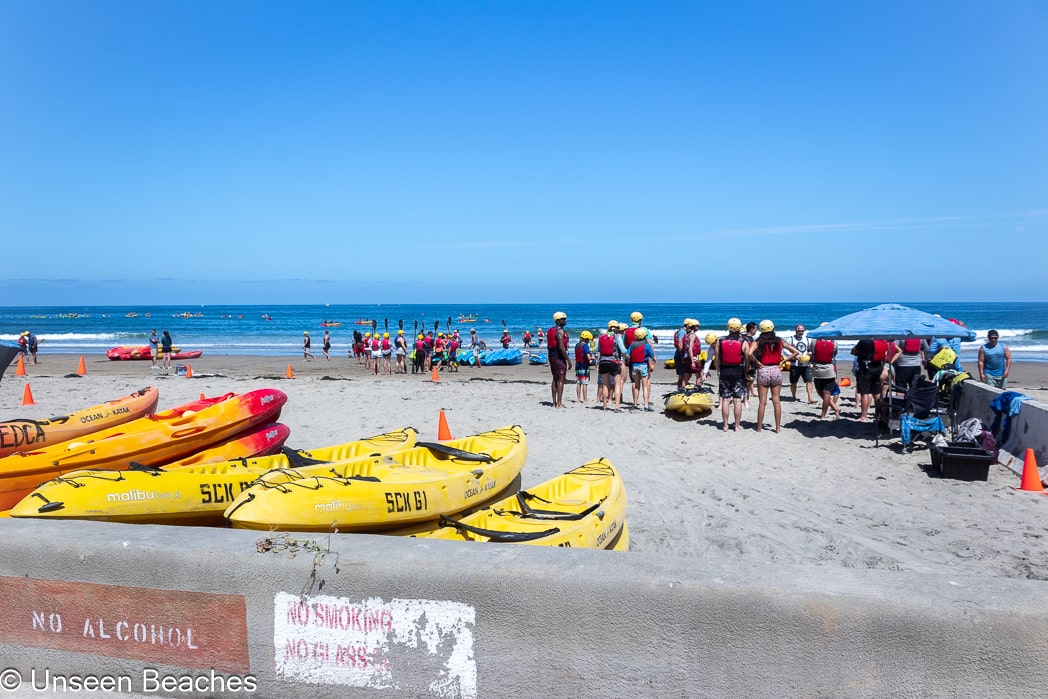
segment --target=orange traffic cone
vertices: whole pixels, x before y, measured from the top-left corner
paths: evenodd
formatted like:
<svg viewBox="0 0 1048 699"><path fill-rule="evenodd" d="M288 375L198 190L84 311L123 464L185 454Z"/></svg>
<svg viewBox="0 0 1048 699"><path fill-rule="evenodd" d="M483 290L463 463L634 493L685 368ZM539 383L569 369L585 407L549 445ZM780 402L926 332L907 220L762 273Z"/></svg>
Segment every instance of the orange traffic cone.
<svg viewBox="0 0 1048 699"><path fill-rule="evenodd" d="M444 411L442 409L439 414L438 425L438 441L452 440L453 438L449 430Z"/></svg>
<svg viewBox="0 0 1048 699"><path fill-rule="evenodd" d="M205 400L205 395L202 391L200 395L200 399L201 401Z"/></svg>
<svg viewBox="0 0 1048 699"><path fill-rule="evenodd" d="M26 374L23 356L19 355L16 371L16 376L25 376Z"/></svg>
<svg viewBox="0 0 1048 699"><path fill-rule="evenodd" d="M438 367L434 367L432 371L431 379L434 383L439 381L439 369Z"/></svg>
<svg viewBox="0 0 1048 699"><path fill-rule="evenodd" d="M79 360L79 366L78 364L77 374L81 376L86 375L86 370L85 361L82 355Z"/></svg>
<svg viewBox="0 0 1048 699"><path fill-rule="evenodd" d="M1037 492L1044 491L1041 481L1035 456L1033 449L1028 448L1025 455L1023 472L1022 474L1020 490Z"/></svg>
<svg viewBox="0 0 1048 699"><path fill-rule="evenodd" d="M285 375L287 379L293 379L294 377L293 369L291 364L289 364L286 371L286 375Z"/></svg>
<svg viewBox="0 0 1048 699"><path fill-rule="evenodd" d="M31 390L30 385L27 383L24 388L23 400L22 405L34 405L35 403Z"/></svg>
<svg viewBox="0 0 1048 699"><path fill-rule="evenodd" d="M193 374L191 365L187 365L186 378L192 378Z"/></svg>

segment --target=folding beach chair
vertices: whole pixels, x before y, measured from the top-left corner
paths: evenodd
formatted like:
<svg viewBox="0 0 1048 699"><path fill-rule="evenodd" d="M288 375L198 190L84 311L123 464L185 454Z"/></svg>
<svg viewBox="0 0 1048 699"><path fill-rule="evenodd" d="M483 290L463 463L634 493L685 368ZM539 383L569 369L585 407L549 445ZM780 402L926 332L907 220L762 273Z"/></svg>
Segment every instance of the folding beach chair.
<svg viewBox="0 0 1048 699"><path fill-rule="evenodd" d="M946 434L946 428L942 416L946 412L940 404L939 392L940 388L939 384L920 379L915 387L906 391L905 402L905 409L900 419L900 428L902 444L907 451L912 450L914 438L917 434Z"/></svg>

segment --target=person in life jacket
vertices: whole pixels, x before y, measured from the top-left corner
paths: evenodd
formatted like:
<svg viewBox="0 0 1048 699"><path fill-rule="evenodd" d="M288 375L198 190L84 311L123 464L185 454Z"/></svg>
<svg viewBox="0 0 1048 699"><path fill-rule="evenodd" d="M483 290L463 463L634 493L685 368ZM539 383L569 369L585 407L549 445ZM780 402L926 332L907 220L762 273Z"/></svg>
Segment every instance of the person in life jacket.
<svg viewBox="0 0 1048 699"><path fill-rule="evenodd" d="M635 333L633 342L628 346L627 351L631 364L632 388L633 402L634 406L642 405L644 410L651 412L653 408L650 402L650 374L655 365L655 354L651 345L648 341L648 331L644 328L637 328Z"/></svg>
<svg viewBox="0 0 1048 699"><path fill-rule="evenodd" d="M364 363L365 369L370 369L371 365L371 332L366 332L363 337L362 346L363 347Z"/></svg>
<svg viewBox="0 0 1048 699"><path fill-rule="evenodd" d="M407 340L403 329L399 329L394 341L395 373L407 373L407 367L406 362L408 350Z"/></svg>
<svg viewBox="0 0 1048 699"><path fill-rule="evenodd" d="M412 365L413 368L412 373L424 373L426 349L425 342L425 334L419 333L414 344L414 357Z"/></svg>
<svg viewBox="0 0 1048 699"><path fill-rule="evenodd" d="M907 338L898 343L892 356L889 361L893 368L895 376L894 383L899 386L910 388L915 386L924 366L928 347L927 340L920 338Z"/></svg>
<svg viewBox="0 0 1048 699"><path fill-rule="evenodd" d="M510 333L508 329L504 329L502 335L501 339L501 343L504 349L508 349L512 343Z"/></svg>
<svg viewBox="0 0 1048 699"><path fill-rule="evenodd" d="M392 375L392 355L393 343L388 332L384 332L382 338L380 345L382 364L382 373L388 375Z"/></svg>
<svg viewBox="0 0 1048 699"><path fill-rule="evenodd" d="M856 358L856 388L860 410L859 421L863 422L867 421L870 404L878 404L882 393L882 374L888 353L888 342L884 340L863 339L858 341L851 351Z"/></svg>
<svg viewBox="0 0 1048 699"><path fill-rule="evenodd" d="M813 379L815 391L823 400L820 419L825 419L832 408L835 412L836 416L840 417L840 409L834 398L834 391L837 387L835 362L837 351L836 343L828 339L817 339L811 346Z"/></svg>
<svg viewBox="0 0 1048 699"><path fill-rule="evenodd" d="M558 408L564 408L563 399L563 391L567 372L571 367L571 359L568 353L568 337L566 329L567 315L559 311L553 314L554 325L547 330L546 335L548 350L548 361L552 375L551 392L553 407Z"/></svg>
<svg viewBox="0 0 1048 699"><path fill-rule="evenodd" d="M622 340L620 324L615 320L609 320L607 326L607 330L598 337L597 344L598 370L598 394L597 398L602 404L603 409L607 410L609 402L613 401L613 410L620 411L623 377L621 369L622 358L627 351Z"/></svg>
<svg viewBox="0 0 1048 699"><path fill-rule="evenodd" d="M798 324L795 328L795 334L789 338L789 342L799 353L796 360L790 362L789 378L792 399L796 400L798 382L803 378L806 387L808 404L813 404L815 400L813 393L813 368L811 364L811 344L805 332L804 324Z"/></svg>
<svg viewBox="0 0 1048 699"><path fill-rule="evenodd" d="M743 401L747 395L745 372L745 354L741 319L734 317L727 321L728 334L715 340L712 351L708 351L708 358L703 370L703 378L708 377L710 368L715 362L718 373L720 404L724 431L728 430L729 415L734 409L734 428L736 432L740 429Z"/></svg>
<svg viewBox="0 0 1048 699"><path fill-rule="evenodd" d="M381 370L382 360L382 342L380 334L376 332L372 335L370 346L370 356L375 376L379 374Z"/></svg>
<svg viewBox="0 0 1048 699"><path fill-rule="evenodd" d="M677 390L683 390L694 373L694 358L698 356L698 350L693 351L695 343L698 342L697 331L700 324L698 320L691 318L685 318L680 329L674 333L674 368L677 375Z"/></svg>
<svg viewBox="0 0 1048 699"><path fill-rule="evenodd" d="M593 339L592 333L588 331L581 331L579 340L574 349L577 400L585 405L588 401L588 386L590 375L590 367L594 364L593 354L590 343Z"/></svg>
<svg viewBox="0 0 1048 699"><path fill-rule="evenodd" d="M447 352L447 342L444 333L438 333L433 345L432 362L431 367L435 367L440 371L447 367L446 350Z"/></svg>
<svg viewBox="0 0 1048 699"><path fill-rule="evenodd" d="M782 381L781 366L786 352L785 360L792 362L799 354L794 346L775 335L773 322L767 319L761 321L759 325L760 334L755 342L748 344L749 361L757 366L758 410L756 431L760 432L763 428L763 421L769 393L772 399L776 433L781 432L781 391Z"/></svg>

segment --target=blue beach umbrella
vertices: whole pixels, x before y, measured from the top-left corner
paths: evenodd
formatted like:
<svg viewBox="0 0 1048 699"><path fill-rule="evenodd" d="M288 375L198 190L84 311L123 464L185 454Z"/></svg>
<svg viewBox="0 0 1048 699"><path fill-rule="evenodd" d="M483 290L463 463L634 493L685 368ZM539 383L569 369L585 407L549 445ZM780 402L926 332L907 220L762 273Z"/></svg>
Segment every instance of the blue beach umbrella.
<svg viewBox="0 0 1048 699"><path fill-rule="evenodd" d="M975 340L976 336L974 332L951 321L929 313L897 304L882 304L877 306L843 316L809 332L808 336L813 339L849 340L870 339L902 340L909 338L959 338L965 341Z"/></svg>

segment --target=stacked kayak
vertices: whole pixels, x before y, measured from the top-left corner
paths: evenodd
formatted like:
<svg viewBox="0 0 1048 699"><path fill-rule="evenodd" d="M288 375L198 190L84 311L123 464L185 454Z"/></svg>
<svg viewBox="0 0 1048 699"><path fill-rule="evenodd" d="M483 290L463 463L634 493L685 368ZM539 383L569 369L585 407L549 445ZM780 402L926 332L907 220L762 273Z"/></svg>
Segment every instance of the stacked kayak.
<svg viewBox="0 0 1048 699"><path fill-rule="evenodd" d="M237 396L223 396L219 402L209 405L206 399L176 409L155 414L63 443L41 449L16 453L0 459L0 510L9 509L42 482L68 472L88 468L125 469L136 463L148 466L169 463L225 441L256 425L275 422L288 396L276 389L260 389Z"/></svg>
<svg viewBox="0 0 1048 699"><path fill-rule="evenodd" d="M544 365L548 364L548 358L546 354L542 353L530 353L529 360L529 365Z"/></svg>
<svg viewBox="0 0 1048 699"><path fill-rule="evenodd" d="M84 519L138 523L224 525L223 512L239 494L251 487L261 475L275 469L283 469L385 454L415 446L418 433L411 427L376 436L308 451L285 449L282 453L256 458L198 462L188 466L185 461L158 467L136 467L129 470L82 470L69 473L42 484L11 509L11 516L56 519Z"/></svg>
<svg viewBox="0 0 1048 699"><path fill-rule="evenodd" d="M523 354L520 349L512 348L509 349L495 350L487 350L480 353L479 358L481 366L492 366L515 365L523 364Z"/></svg>
<svg viewBox="0 0 1048 699"><path fill-rule="evenodd" d="M440 443L418 442L414 447L375 457L274 470L262 476L256 484L238 496L224 514L234 528L295 531L375 531L428 523L435 525L441 515L451 515L479 505L507 490L519 476L526 457L527 443L523 430L517 425Z"/></svg>
<svg viewBox="0 0 1048 699"><path fill-rule="evenodd" d="M710 388L688 386L683 390L672 393L665 400L665 410L688 417L700 417L710 414L714 408L715 394Z"/></svg>
<svg viewBox="0 0 1048 699"><path fill-rule="evenodd" d="M616 469L606 459L596 459L546 482L516 493L461 518L442 516L439 521L439 529L415 535L422 538L526 544L531 545L588 548L628 548L628 535L625 531L627 500L624 484Z"/></svg>
<svg viewBox="0 0 1048 699"><path fill-rule="evenodd" d="M158 401L159 393L157 387L147 387L124 397L61 416L52 417L46 420L16 419L0 422L0 459L16 452L34 450L71 440L93 432L120 425L145 416L155 411Z"/></svg>
<svg viewBox="0 0 1048 699"><path fill-rule="evenodd" d="M116 361L139 360L151 360L151 348L148 346L120 346L112 348L106 351L106 356L111 360ZM175 360L194 359L202 356L203 350L191 350L183 351L179 348L173 346L170 358ZM163 352L158 352L158 358L163 356Z"/></svg>

